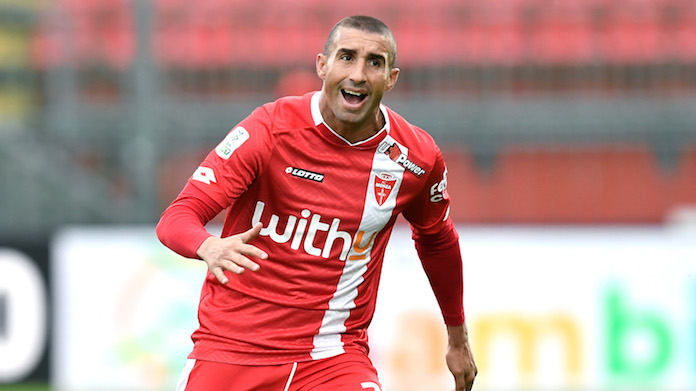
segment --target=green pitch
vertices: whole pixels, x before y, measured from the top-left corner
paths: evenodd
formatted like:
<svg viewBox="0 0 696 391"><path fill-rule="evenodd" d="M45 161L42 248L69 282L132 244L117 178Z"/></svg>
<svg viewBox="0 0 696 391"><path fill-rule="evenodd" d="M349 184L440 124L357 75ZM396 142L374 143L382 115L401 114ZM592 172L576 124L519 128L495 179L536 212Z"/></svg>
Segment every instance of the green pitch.
<svg viewBox="0 0 696 391"><path fill-rule="evenodd" d="M48 385L44 384L38 384L33 383L29 384L23 384L3 385L0 388L4 391L51 391L51 389Z"/></svg>

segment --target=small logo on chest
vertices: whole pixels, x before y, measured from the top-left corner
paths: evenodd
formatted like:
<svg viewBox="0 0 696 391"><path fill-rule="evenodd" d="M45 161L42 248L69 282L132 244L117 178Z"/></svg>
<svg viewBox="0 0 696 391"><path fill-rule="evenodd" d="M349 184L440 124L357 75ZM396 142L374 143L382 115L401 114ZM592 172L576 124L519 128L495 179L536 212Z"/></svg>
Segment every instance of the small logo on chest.
<svg viewBox="0 0 696 391"><path fill-rule="evenodd" d="M287 167L285 170L286 173L296 177L313 181L321 183L324 179L324 174L319 173L295 167Z"/></svg>
<svg viewBox="0 0 696 391"><path fill-rule="evenodd" d="M380 144L378 148L378 152L387 155L391 160L405 168L407 170L419 177L427 171L421 167L413 161L409 160L407 154L402 152L398 145L396 143L385 140Z"/></svg>

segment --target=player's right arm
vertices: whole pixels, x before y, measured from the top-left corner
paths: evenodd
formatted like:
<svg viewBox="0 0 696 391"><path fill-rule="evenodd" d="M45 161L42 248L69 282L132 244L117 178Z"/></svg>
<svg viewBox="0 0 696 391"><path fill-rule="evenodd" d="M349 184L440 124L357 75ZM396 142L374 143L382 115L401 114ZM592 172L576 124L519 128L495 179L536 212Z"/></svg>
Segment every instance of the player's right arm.
<svg viewBox="0 0 696 391"><path fill-rule="evenodd" d="M187 185L182 192L163 214L156 228L157 235L161 242L171 249L183 256L190 258L198 258L204 261L213 275L224 285L229 281L224 272L226 270L236 274L242 274L246 269L257 271L260 266L250 258L266 259L268 254L248 243L258 236L261 228L260 223L245 232L224 238L219 238L209 233L205 228L205 224L218 214L222 209L210 200L206 203L207 196L195 187Z"/></svg>
<svg viewBox="0 0 696 391"><path fill-rule="evenodd" d="M226 238L215 237L206 230L205 225L223 210L229 207L252 183L266 162L272 147L272 141L268 130L270 121L266 111L260 107L230 132L225 138L205 159L190 178L181 193L163 213L156 229L158 237L163 244L184 257L202 259L220 282L226 283L225 269L238 275L246 269L257 270L259 265L249 258L265 259L267 255L262 251L248 243L258 235L259 227L253 227L249 230Z"/></svg>

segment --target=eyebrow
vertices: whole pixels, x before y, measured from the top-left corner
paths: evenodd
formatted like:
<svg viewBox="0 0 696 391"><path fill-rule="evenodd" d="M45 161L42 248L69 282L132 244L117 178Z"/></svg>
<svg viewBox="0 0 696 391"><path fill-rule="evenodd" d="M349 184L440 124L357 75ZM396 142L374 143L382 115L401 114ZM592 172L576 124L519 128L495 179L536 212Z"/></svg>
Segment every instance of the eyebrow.
<svg viewBox="0 0 696 391"><path fill-rule="evenodd" d="M379 53L378 53L371 52L367 54L367 58L370 59L377 59L382 61L382 62L386 64L388 60L385 56ZM357 50L348 48L337 48L337 52L336 50L337 55L346 54L353 55L351 56L356 56L357 54Z"/></svg>

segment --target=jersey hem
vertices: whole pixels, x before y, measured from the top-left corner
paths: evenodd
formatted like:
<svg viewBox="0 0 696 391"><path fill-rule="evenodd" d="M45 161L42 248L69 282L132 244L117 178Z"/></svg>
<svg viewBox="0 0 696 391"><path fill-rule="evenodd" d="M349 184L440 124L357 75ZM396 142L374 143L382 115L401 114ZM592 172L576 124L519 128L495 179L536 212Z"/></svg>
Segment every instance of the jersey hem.
<svg viewBox="0 0 696 391"><path fill-rule="evenodd" d="M362 354L368 357L369 351L367 348L360 346L345 346L342 351L334 350L332 354L313 357L310 352L298 353L284 353L268 351L252 352L243 353L241 352L221 351L212 349L202 352L194 346L194 350L188 355L187 359L225 363L230 364L256 366L275 365L292 364L290 363L301 362L316 361L349 353Z"/></svg>

